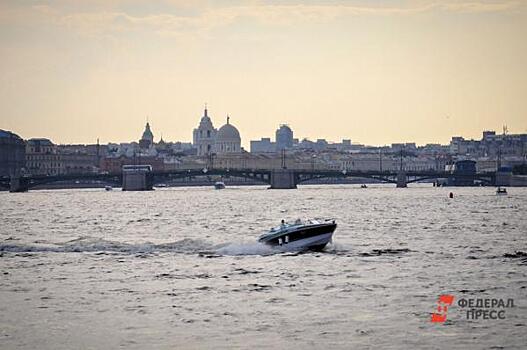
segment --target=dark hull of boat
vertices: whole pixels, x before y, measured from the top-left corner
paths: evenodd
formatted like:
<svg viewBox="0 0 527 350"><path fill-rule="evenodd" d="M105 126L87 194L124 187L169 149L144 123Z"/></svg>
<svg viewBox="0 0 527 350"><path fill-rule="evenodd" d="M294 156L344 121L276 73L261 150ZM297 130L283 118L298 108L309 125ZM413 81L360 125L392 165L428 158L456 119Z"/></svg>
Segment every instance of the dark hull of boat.
<svg viewBox="0 0 527 350"><path fill-rule="evenodd" d="M259 241L268 245L275 247L280 247L288 250L288 248L295 250L299 249L322 250L332 238L332 235L338 225L334 223L324 223L320 224L301 227L295 230L287 231L261 238Z"/></svg>

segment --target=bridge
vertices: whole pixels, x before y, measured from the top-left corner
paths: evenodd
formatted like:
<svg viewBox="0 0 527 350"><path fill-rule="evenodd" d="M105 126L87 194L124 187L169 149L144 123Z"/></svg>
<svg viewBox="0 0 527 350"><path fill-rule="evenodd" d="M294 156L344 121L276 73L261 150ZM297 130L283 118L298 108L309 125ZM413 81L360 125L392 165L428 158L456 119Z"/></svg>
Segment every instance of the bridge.
<svg viewBox="0 0 527 350"><path fill-rule="evenodd" d="M251 179L258 182L269 185L274 189L292 189L305 182L312 180L330 178L361 178L370 179L382 182L395 184L399 187L405 187L409 183L437 179L453 179L457 181L466 181L470 182L479 181L488 185L496 185L496 173L492 172L468 174L452 172L438 171L375 171L296 169L242 169L213 168L209 169L181 169L170 171L153 171L145 175L148 179L146 190L151 189L154 185L168 182L172 180L208 176L235 177ZM76 181L81 182L97 182L120 187L124 181L123 174L70 174L53 176L39 175L12 177L0 177L0 186L13 192L23 192L40 185L55 183Z"/></svg>

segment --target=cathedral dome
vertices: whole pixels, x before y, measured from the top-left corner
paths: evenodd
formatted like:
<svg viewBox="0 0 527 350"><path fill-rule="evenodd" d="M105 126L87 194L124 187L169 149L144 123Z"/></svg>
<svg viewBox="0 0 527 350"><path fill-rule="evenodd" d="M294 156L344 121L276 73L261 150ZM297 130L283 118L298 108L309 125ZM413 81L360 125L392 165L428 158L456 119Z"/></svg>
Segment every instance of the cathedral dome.
<svg viewBox="0 0 527 350"><path fill-rule="evenodd" d="M151 142L152 144L154 137L152 131L151 131L149 123L147 122L145 127L145 131L144 131L141 139L143 140L147 140Z"/></svg>
<svg viewBox="0 0 527 350"><path fill-rule="evenodd" d="M241 139L240 134L236 127L235 127L229 123L229 117L227 117L227 123L220 128L217 133L215 143L215 149L216 153L220 154L227 153L236 153L241 152Z"/></svg>
<svg viewBox="0 0 527 350"><path fill-rule="evenodd" d="M226 141L236 141L240 142L241 140L240 134L236 127L229 123L229 117L227 120L227 124L223 125L218 131L216 138L217 142Z"/></svg>

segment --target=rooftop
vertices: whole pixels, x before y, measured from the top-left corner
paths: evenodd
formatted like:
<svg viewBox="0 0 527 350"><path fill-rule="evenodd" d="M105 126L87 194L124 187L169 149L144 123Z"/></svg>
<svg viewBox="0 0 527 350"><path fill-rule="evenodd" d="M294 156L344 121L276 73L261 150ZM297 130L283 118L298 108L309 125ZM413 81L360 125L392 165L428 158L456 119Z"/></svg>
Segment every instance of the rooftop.
<svg viewBox="0 0 527 350"><path fill-rule="evenodd" d="M0 129L0 138L9 138L22 139L16 134L12 133L12 132Z"/></svg>

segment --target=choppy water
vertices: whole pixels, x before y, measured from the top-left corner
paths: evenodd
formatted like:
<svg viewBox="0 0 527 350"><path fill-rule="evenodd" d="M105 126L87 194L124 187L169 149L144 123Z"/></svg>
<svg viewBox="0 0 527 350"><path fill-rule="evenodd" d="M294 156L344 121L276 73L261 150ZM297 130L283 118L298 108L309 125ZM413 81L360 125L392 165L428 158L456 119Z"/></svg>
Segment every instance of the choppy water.
<svg viewBox="0 0 527 350"><path fill-rule="evenodd" d="M354 186L306 186L296 190L267 190L262 187L229 188L221 191L204 188L161 189L149 193L93 190L34 191L20 194L0 193L0 349L208 348L289 348L296 349L317 348L524 349L527 343L527 257L527 188L510 188L508 196L497 197L492 188L435 188L424 186L402 189L384 186L361 189ZM258 235L284 218L290 218L331 217L338 221L334 244L321 253L277 253L254 242ZM505 320L467 320L459 305L450 308L446 324L430 323L438 296L445 292L458 298L513 298L515 307L507 309ZM454 200L446 195L454 190Z"/></svg>

